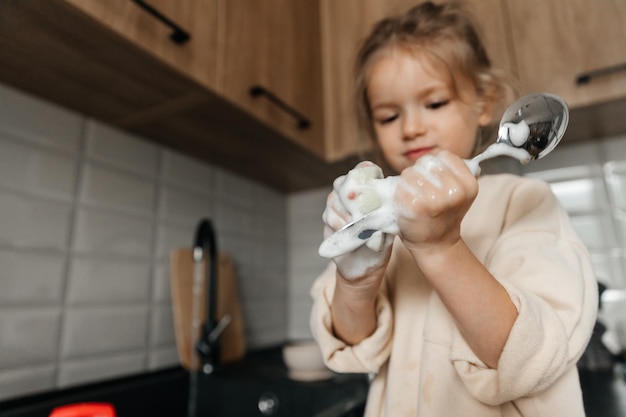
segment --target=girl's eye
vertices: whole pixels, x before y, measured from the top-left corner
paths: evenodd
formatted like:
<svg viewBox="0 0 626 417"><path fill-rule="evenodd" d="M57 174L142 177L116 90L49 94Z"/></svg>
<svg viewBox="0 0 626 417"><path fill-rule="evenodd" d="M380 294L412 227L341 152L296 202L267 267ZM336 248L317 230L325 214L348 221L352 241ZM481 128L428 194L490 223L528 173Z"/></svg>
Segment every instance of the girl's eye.
<svg viewBox="0 0 626 417"><path fill-rule="evenodd" d="M427 107L427 108L435 110L440 108L443 107L449 103L449 101L447 100L443 100L441 101L436 101L428 104Z"/></svg>
<svg viewBox="0 0 626 417"><path fill-rule="evenodd" d="M398 115L396 114L393 115L378 119L378 123L382 125L393 122L393 121L397 119Z"/></svg>

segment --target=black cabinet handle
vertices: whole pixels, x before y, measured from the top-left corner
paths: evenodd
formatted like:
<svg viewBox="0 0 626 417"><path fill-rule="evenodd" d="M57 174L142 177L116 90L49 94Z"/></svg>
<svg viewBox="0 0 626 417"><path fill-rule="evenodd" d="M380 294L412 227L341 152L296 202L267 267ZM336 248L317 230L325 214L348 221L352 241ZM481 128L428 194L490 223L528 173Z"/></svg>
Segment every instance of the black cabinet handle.
<svg viewBox="0 0 626 417"><path fill-rule="evenodd" d="M180 44L184 43L190 39L190 34L183 29L177 25L155 8L147 3L143 0L133 0L135 3L162 22L166 25L170 27L173 31L170 36L170 39L175 43Z"/></svg>
<svg viewBox="0 0 626 417"><path fill-rule="evenodd" d="M592 81L592 79L622 71L626 71L626 63L624 63L613 66L599 69L580 74L576 79L576 84L579 85L586 84Z"/></svg>
<svg viewBox="0 0 626 417"><path fill-rule="evenodd" d="M297 121L297 125L298 129L302 130L306 130L310 127L311 123L308 119L298 112L291 107L271 92L265 88L257 85L250 88L249 92L252 97L256 97L264 95L272 102L280 108L294 117Z"/></svg>

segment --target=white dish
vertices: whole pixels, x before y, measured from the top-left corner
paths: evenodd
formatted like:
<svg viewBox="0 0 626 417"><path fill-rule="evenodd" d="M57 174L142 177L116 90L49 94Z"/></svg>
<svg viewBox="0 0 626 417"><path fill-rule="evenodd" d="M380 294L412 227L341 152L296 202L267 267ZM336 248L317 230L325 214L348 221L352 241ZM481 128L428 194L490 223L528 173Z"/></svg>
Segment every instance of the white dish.
<svg viewBox="0 0 626 417"><path fill-rule="evenodd" d="M297 341L288 343L283 347L282 352L283 359L288 371L288 375L290 379L302 381L311 381L327 379L333 376L333 373L325 366L321 352L315 341L311 340Z"/></svg>
<svg viewBox="0 0 626 417"><path fill-rule="evenodd" d="M300 381L310 382L311 381L317 381L329 379L334 375L330 370L326 369L322 369L318 370L288 370L288 377L293 380Z"/></svg>

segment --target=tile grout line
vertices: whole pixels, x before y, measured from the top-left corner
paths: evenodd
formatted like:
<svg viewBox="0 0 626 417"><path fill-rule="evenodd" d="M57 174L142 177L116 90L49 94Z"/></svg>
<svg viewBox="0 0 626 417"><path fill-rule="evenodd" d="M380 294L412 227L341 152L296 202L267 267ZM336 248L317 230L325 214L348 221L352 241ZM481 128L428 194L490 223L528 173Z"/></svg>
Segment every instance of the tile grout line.
<svg viewBox="0 0 626 417"><path fill-rule="evenodd" d="M59 327L57 333L57 352L54 369L54 386L58 388L61 384L61 370L63 358L62 346L65 335L65 328L68 312L69 297L70 271L73 255L74 233L77 227L80 195L80 188L82 184L85 162L86 145L88 132L88 120L82 117L81 122L79 148L76 156L77 160L76 175L74 184L74 188L68 234L67 250L64 256L64 270L61 291L62 296L59 323Z"/></svg>
<svg viewBox="0 0 626 417"><path fill-rule="evenodd" d="M156 305L158 304L153 295L155 283L157 267L160 262L160 259L157 253L159 233L159 224L161 212L161 198L165 184L164 164L165 152L164 148L159 148L157 167L157 174L155 179L156 187L153 210L152 221L152 240L150 246L150 277L148 287L147 310L147 327L145 345L144 370L149 370L150 366L151 356L153 352L153 347L158 347L154 341L153 327L152 325L154 318L153 316L157 310Z"/></svg>

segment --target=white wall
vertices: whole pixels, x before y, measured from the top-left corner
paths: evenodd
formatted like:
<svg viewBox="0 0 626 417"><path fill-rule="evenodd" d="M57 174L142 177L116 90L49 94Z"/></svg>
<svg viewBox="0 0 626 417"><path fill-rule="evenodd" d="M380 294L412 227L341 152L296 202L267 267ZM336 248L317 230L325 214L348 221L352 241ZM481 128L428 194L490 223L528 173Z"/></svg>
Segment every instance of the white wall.
<svg viewBox="0 0 626 417"><path fill-rule="evenodd" d="M289 290L288 319L288 337L293 340L302 339L308 339L312 337L309 327L309 314L312 303L309 293L310 288L313 282L327 264L328 260L319 256L316 251L323 238L323 226L321 218L327 196L331 186L310 191L290 194L287 198L287 223L289 252L288 263Z"/></svg>
<svg viewBox="0 0 626 417"><path fill-rule="evenodd" d="M196 224L203 216L212 218L217 230L219 248L233 255L239 278L239 288L243 300L248 348L257 348L281 343L286 339L287 317L286 196L264 186L109 127L88 118L0 85L0 400L29 393L177 365L168 272L168 255L172 247L191 246Z"/></svg>
<svg viewBox="0 0 626 417"><path fill-rule="evenodd" d="M601 139L590 143L564 146L545 158L529 165L524 171L527 175L541 178L549 182L553 190L569 214L573 225L591 253L597 279L610 288L626 288L626 219L625 214L626 205L626 136Z"/></svg>

